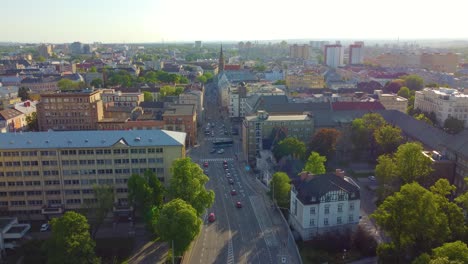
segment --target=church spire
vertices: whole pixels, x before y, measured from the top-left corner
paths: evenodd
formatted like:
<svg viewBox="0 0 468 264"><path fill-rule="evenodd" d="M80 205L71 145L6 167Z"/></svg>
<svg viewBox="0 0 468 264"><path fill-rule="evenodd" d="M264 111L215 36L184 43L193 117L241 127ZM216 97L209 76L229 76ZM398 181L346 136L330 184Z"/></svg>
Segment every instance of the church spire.
<svg viewBox="0 0 468 264"><path fill-rule="evenodd" d="M220 52L219 63L218 67L219 72L224 71L225 61L223 53L222 43L221 45Z"/></svg>

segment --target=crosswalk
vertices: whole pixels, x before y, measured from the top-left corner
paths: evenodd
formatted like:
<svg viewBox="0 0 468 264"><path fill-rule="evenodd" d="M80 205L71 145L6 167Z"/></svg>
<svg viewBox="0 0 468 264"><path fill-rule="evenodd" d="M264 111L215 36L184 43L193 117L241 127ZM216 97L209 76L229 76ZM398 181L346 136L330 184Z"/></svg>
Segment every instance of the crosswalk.
<svg viewBox="0 0 468 264"><path fill-rule="evenodd" d="M231 158L210 158L208 159L200 159L200 162L223 162L224 160L228 161L232 161L235 159Z"/></svg>

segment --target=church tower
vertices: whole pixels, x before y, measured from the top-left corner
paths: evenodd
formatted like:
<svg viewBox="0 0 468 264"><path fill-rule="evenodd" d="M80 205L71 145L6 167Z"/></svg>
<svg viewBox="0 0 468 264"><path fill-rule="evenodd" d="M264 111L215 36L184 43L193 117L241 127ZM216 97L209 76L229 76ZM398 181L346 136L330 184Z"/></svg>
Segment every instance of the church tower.
<svg viewBox="0 0 468 264"><path fill-rule="evenodd" d="M223 53L222 43L221 46L219 60L218 71L220 72L224 71L225 65L225 61Z"/></svg>

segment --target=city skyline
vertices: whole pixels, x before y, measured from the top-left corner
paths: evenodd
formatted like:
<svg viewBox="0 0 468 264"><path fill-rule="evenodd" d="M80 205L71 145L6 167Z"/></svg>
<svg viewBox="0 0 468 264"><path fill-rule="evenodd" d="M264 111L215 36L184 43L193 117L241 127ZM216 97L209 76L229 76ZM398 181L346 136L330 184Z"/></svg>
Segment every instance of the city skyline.
<svg viewBox="0 0 468 264"><path fill-rule="evenodd" d="M14 21L14 23L4 23L0 25L0 42L68 43L76 41L87 43L95 42L118 43L177 42L199 40L205 41L268 40L293 39L403 39L468 39L467 35L452 25L463 25L463 10L450 5L450 0L444 6L431 1L410 1L396 0L384 8L374 1L367 0L323 2L311 3L304 0L293 0L288 2L287 6L269 2L264 0L254 1L241 0L237 1L226 1L204 0L195 2L182 0L174 1L164 0L160 1L140 0L130 2L121 0L115 1L105 0L96 2L91 0L73 1L63 1L46 0L42 1L25 1L20 3L12 1L2 4L5 21ZM429 19L428 14L450 13L450 20Z"/></svg>

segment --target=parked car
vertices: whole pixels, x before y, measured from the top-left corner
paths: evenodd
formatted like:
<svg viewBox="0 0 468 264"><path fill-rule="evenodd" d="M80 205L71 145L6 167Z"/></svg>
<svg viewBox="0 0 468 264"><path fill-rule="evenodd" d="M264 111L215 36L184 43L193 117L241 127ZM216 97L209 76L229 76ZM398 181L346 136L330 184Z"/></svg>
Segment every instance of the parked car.
<svg viewBox="0 0 468 264"><path fill-rule="evenodd" d="M48 223L43 223L45 224L42 224L40 228L40 232L44 232L49 230L50 227Z"/></svg>
<svg viewBox="0 0 468 264"><path fill-rule="evenodd" d="M224 149L220 149L216 152L219 154L223 154L224 153Z"/></svg>
<svg viewBox="0 0 468 264"><path fill-rule="evenodd" d="M217 152L217 150L215 149L213 149L209 152L212 154Z"/></svg>
<svg viewBox="0 0 468 264"><path fill-rule="evenodd" d="M375 176L369 176L368 179L372 181L375 181L376 180Z"/></svg>
<svg viewBox="0 0 468 264"><path fill-rule="evenodd" d="M237 194L236 190L232 189L234 190L231 190L231 195L237 195Z"/></svg>
<svg viewBox="0 0 468 264"><path fill-rule="evenodd" d="M208 167L209 166L207 161L206 160L203 164L204 167Z"/></svg>
<svg viewBox="0 0 468 264"><path fill-rule="evenodd" d="M236 201L236 207L238 208L242 208L242 204L239 200L237 203Z"/></svg>
<svg viewBox="0 0 468 264"><path fill-rule="evenodd" d="M215 214L214 213L210 213L208 217L208 221L210 222L214 222L216 219Z"/></svg>
<svg viewBox="0 0 468 264"><path fill-rule="evenodd" d="M234 184L234 180L231 178L230 177L228 181L229 183L229 184L233 185Z"/></svg>

